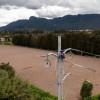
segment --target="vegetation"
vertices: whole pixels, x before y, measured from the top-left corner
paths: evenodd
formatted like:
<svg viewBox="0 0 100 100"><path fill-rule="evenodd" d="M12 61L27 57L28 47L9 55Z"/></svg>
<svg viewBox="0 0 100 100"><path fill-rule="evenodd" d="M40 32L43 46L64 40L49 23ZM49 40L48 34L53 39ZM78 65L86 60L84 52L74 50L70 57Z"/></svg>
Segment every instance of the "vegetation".
<svg viewBox="0 0 100 100"><path fill-rule="evenodd" d="M41 31L27 32L23 32L23 30L20 34L20 31L14 34L9 34L11 33L7 34L12 36L10 37L13 37L13 41L12 39L13 44L18 45L30 47L43 49L50 50L57 50L57 35L61 33L63 34L62 37L62 49L68 48L72 48L79 49L83 51L89 52L100 55L100 31L92 31L88 32L84 31L66 31L62 30L60 31L56 31L52 33L48 33ZM0 100L57 100L57 97L52 96L52 95L47 92L45 92L42 90L32 85L27 83L28 82L23 81L15 75L15 72L13 68L8 64L1 64L0 67ZM98 95L92 96L92 92L93 86L91 82L85 81L82 86L80 94L82 98L82 100L100 100L100 95ZM7 33L1 33L4 35Z"/></svg>
<svg viewBox="0 0 100 100"><path fill-rule="evenodd" d="M80 94L82 98L82 100L85 100L86 98L87 100L91 97L92 93L93 86L92 83L88 82L88 81L85 81L83 83ZM88 98L88 99L87 98Z"/></svg>
<svg viewBox="0 0 100 100"><path fill-rule="evenodd" d="M0 66L0 100L57 100L57 97L55 97L48 93L43 91L43 90L40 89L22 80L15 75L15 72L13 68L8 64L4 64L3 62Z"/></svg>
<svg viewBox="0 0 100 100"><path fill-rule="evenodd" d="M55 18L51 20L49 19L41 18L37 17L39 18L32 16L28 19L30 20L24 20L26 19L15 21L5 26L0 28L0 31L4 31L7 30L11 31L18 30L23 30L25 31L30 30L28 31L36 29L41 30L45 30L49 31L57 29L56 30L66 29L64 30L68 29L66 30L77 30L92 29L90 30L96 29L96 30L100 29L100 21L99 23L100 18L100 14L84 14L80 15L80 14L78 15L68 15L61 17Z"/></svg>
<svg viewBox="0 0 100 100"><path fill-rule="evenodd" d="M100 100L100 94L97 95L92 97L92 100Z"/></svg>
<svg viewBox="0 0 100 100"><path fill-rule="evenodd" d="M93 84L92 83L88 81L84 81L81 88L80 95L82 100L100 100L100 94L93 96L92 95Z"/></svg>
<svg viewBox="0 0 100 100"><path fill-rule="evenodd" d="M99 31L83 32L85 31L80 32L82 31L62 31L62 49L69 48L73 48L88 52L100 55L100 36ZM35 48L39 48L49 50L57 50L57 34L59 34L59 32L55 31L55 33L46 33L48 34L44 33L35 35L33 34L21 34L17 35L19 34L13 36L13 44L18 45L31 47Z"/></svg>

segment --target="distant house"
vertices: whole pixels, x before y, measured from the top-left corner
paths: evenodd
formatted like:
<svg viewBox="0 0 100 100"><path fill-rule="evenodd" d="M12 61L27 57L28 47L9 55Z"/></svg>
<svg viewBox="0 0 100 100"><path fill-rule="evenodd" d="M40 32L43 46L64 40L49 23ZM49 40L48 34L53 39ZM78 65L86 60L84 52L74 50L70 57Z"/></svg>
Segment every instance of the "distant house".
<svg viewBox="0 0 100 100"><path fill-rule="evenodd" d="M0 42L4 42L5 40L5 38L4 37L0 37Z"/></svg>
<svg viewBox="0 0 100 100"><path fill-rule="evenodd" d="M12 37L8 35L4 35L6 36L0 36L0 42L1 44L7 42L11 42L12 41Z"/></svg>

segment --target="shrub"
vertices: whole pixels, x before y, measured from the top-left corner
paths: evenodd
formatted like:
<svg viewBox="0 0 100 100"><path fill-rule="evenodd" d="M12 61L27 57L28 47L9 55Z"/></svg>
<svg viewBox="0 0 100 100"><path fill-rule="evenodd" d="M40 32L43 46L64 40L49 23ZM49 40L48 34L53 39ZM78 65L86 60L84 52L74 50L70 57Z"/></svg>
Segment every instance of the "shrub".
<svg viewBox="0 0 100 100"><path fill-rule="evenodd" d="M10 77L10 78L15 76L15 72L11 65L8 63L7 64L3 63L1 64L0 65L0 70L3 70L7 72L9 77Z"/></svg>
<svg viewBox="0 0 100 100"><path fill-rule="evenodd" d="M90 95L89 97L85 97L84 100L92 100L92 97Z"/></svg>
<svg viewBox="0 0 100 100"><path fill-rule="evenodd" d="M92 83L91 83L88 81L84 81L81 89L80 94L82 98L82 100L90 100L91 94L92 96L92 91L93 87Z"/></svg>
<svg viewBox="0 0 100 100"><path fill-rule="evenodd" d="M97 95L92 97L92 100L100 100L100 94Z"/></svg>
<svg viewBox="0 0 100 100"><path fill-rule="evenodd" d="M6 64L2 63L0 66L0 100L57 100L57 98L56 97L52 95L47 92L45 92L42 90L30 84L25 81L21 80L20 78L15 75L15 72L13 68L11 68L13 67L8 64L10 63Z"/></svg>

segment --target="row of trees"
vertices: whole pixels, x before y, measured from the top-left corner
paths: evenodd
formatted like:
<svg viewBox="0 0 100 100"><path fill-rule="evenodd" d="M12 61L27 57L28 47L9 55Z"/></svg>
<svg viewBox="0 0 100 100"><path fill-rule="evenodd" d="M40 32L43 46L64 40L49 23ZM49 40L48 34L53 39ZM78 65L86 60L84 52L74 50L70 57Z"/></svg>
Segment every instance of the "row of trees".
<svg viewBox="0 0 100 100"><path fill-rule="evenodd" d="M69 48L73 48L88 52L96 54L100 54L100 35L99 33L94 31L94 32L89 33L87 32L73 32L63 33L62 38L62 49ZM50 50L57 50L57 35L59 34L55 33L46 33L48 34L44 33L46 34L36 34L38 35L34 34L36 35L32 34L24 34L14 35L13 38L13 44L18 45L31 47L36 48L38 48Z"/></svg>

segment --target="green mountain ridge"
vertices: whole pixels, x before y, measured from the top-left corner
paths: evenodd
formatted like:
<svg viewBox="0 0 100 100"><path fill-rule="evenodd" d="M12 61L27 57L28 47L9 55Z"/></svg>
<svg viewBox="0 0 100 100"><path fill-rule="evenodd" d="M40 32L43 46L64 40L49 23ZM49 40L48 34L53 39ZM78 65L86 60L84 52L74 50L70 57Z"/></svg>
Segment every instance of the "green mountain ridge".
<svg viewBox="0 0 100 100"><path fill-rule="evenodd" d="M10 31L17 30L22 30L26 29L27 30L34 29L45 30L49 31L54 30L77 30L84 29L82 30L86 29L99 30L100 28L100 14L85 14L83 15L67 15L63 17L60 17L52 19L39 18L38 16L38 18L33 16L30 17L29 20L19 20L11 23L6 26L0 28L0 31L8 30L8 31L12 30Z"/></svg>

